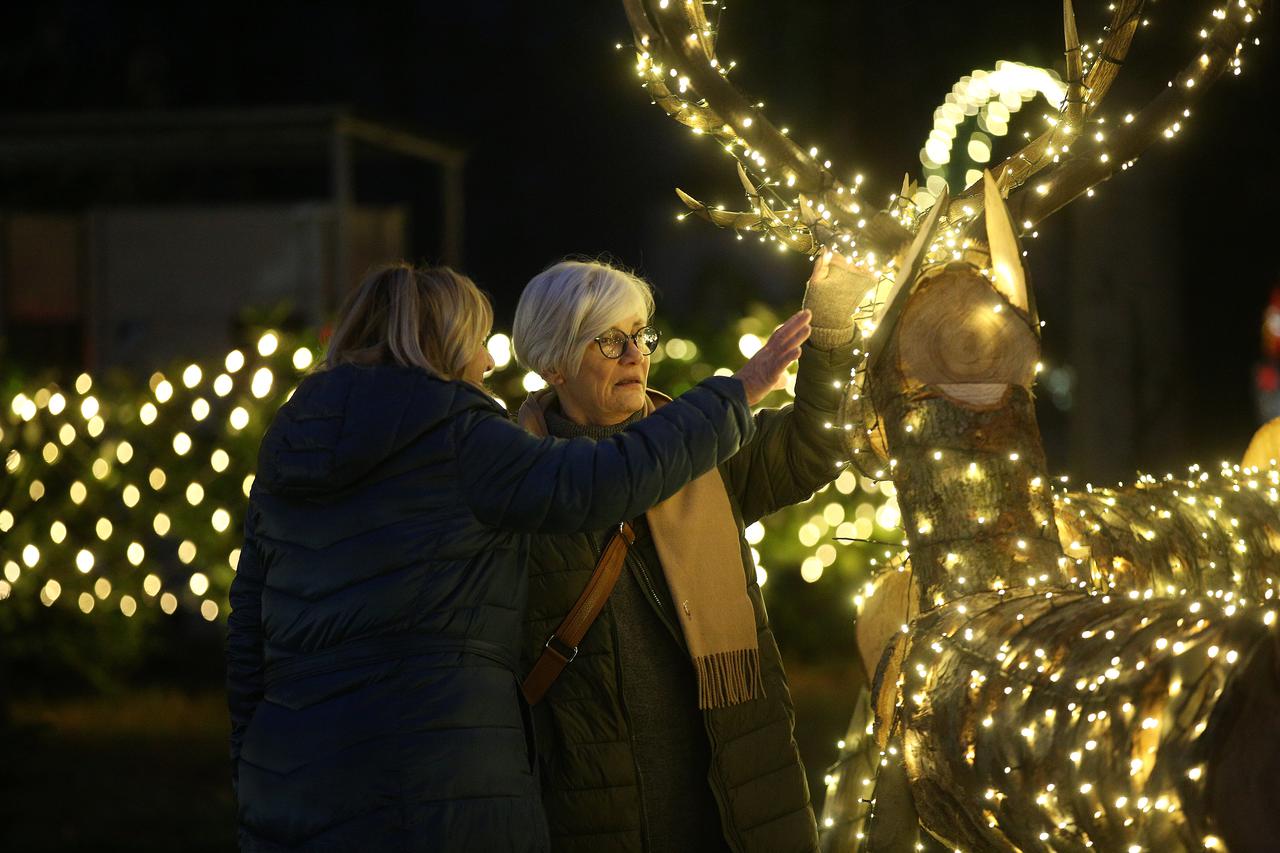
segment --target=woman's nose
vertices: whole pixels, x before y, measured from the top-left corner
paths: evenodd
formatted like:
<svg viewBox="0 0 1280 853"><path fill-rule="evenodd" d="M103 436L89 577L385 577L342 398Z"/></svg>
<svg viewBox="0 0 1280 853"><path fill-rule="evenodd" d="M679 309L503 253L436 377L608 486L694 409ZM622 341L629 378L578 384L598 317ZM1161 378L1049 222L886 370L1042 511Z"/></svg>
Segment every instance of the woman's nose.
<svg viewBox="0 0 1280 853"><path fill-rule="evenodd" d="M622 353L619 358L621 362L630 364L635 363L644 357L644 353L639 348L635 341L630 338L626 338L624 342L624 348Z"/></svg>

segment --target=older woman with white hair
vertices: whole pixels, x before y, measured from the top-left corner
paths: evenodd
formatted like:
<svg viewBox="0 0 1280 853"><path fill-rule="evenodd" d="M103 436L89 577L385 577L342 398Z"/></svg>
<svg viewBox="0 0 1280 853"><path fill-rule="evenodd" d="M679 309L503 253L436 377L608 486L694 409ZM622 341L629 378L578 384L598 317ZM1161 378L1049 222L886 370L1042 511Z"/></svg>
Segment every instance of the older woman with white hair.
<svg viewBox="0 0 1280 853"><path fill-rule="evenodd" d="M824 258L811 279L804 306L812 310L813 331L800 356L795 405L756 413L757 435L734 456L618 530L535 537L530 552L530 591L525 635L526 695L533 707L553 851L813 851L819 845L807 785L793 735L794 709L744 533L745 526L784 506L804 500L839 473L843 445L833 425L854 364L852 311L858 294L842 268L829 271ZM569 261L554 265L528 282L517 309L512 337L519 360L549 383L523 403L519 423L534 434L602 441L669 402L647 385L651 356L659 341L650 286L633 274L602 263Z"/></svg>
<svg viewBox="0 0 1280 853"><path fill-rule="evenodd" d="M766 396L809 332L806 317L775 337L735 375L704 382L653 417L591 447L528 436L482 387L492 315L488 299L469 278L452 270L396 264L374 272L346 299L323 368L304 379L265 432L245 524L245 537L230 594L227 652L232 768L239 804L239 842L245 851L543 851L548 847L526 711L516 677L526 585L525 564L531 535L593 530L634 516L731 455L753 430L749 405Z"/></svg>

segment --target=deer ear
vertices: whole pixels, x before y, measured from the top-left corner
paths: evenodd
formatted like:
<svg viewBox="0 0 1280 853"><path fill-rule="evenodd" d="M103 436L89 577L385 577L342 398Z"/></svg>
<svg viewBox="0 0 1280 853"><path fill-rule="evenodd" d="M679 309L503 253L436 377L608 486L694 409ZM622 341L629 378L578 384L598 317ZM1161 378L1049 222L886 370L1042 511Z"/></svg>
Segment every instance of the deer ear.
<svg viewBox="0 0 1280 853"><path fill-rule="evenodd" d="M911 243L899 258L894 284L884 299L885 306L876 319L876 326L867 347L869 362L875 362L890 336L907 298L914 289L929 246L942 214L949 206L949 194L944 187L942 195L933 205Z"/></svg>
<svg viewBox="0 0 1280 853"><path fill-rule="evenodd" d="M988 170L984 170L984 202L985 224L995 287L1011 304L1029 315L1034 312L1030 303L1025 271L1022 263L1021 248L1011 218L996 181Z"/></svg>
<svg viewBox="0 0 1280 853"><path fill-rule="evenodd" d="M918 189L918 182L912 179L910 173L905 173L901 190L900 197L908 201L912 201Z"/></svg>

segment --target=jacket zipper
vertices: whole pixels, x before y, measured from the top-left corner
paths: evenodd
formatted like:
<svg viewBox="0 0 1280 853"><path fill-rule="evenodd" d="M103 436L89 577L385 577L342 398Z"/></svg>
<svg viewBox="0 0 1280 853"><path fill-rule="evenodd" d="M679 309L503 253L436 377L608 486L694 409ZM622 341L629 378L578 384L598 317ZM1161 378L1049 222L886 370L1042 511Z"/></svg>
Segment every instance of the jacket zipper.
<svg viewBox="0 0 1280 853"><path fill-rule="evenodd" d="M656 586L651 577L643 560L633 548L628 548L628 556L634 558L634 562L643 585L660 617L667 623L667 614L656 591Z"/></svg>

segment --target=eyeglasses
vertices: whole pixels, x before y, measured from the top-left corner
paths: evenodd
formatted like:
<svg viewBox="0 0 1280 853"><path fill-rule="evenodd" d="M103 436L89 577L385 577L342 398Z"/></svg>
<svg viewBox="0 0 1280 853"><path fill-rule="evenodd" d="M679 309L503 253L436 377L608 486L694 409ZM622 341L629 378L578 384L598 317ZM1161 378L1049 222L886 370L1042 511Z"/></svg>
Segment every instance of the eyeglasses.
<svg viewBox="0 0 1280 853"><path fill-rule="evenodd" d="M625 350L626 343L629 339L641 354L650 355L655 351L660 339L660 332L652 326L646 326L633 334L629 335L616 328L610 329L594 339L604 357L614 359L621 357Z"/></svg>

